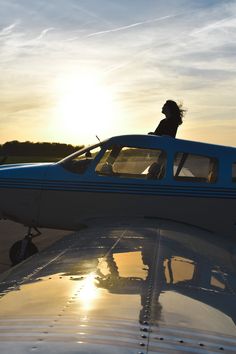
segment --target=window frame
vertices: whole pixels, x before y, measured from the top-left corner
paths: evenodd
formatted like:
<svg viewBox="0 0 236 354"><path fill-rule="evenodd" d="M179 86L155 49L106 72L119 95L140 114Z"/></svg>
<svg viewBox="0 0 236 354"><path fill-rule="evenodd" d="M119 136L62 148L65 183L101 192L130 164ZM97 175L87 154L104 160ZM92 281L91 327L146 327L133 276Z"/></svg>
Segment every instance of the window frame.
<svg viewBox="0 0 236 354"><path fill-rule="evenodd" d="M231 174L231 181L235 186L236 184L236 162L234 162L232 163ZM235 176L234 173L234 168L235 170Z"/></svg>
<svg viewBox="0 0 236 354"><path fill-rule="evenodd" d="M176 151L174 152L173 152L172 173L172 179L178 183L180 182L185 183L194 183L209 184L213 185L219 182L220 170L219 158L216 157L208 154L201 153L189 151L188 152L184 151ZM184 166L185 163L189 155L192 155L204 158L208 158L210 163L214 161L215 175L214 180L211 181L209 178L210 171L210 167L209 170L208 175L207 177L185 176L179 176L179 174ZM179 165L180 163L182 165L180 169L178 164L177 169L175 173L174 172L174 167L176 158L178 154L182 154L182 156ZM178 171L178 175L176 177L176 175ZM183 162L181 161L184 160Z"/></svg>
<svg viewBox="0 0 236 354"><path fill-rule="evenodd" d="M151 148L147 146L134 145L130 145L126 144L125 145L117 144L114 143L113 145L106 146L103 154L100 158L96 163L95 168L95 173L97 176L119 178L126 179L133 179L137 180L138 179L142 181L144 180L153 181L159 181L161 182L166 179L167 175L168 157L167 150L162 148L162 147ZM148 174L127 173L121 172L105 173L99 172L97 171L97 167L108 150L112 150L116 146L119 151L115 158L115 159L112 164L112 166L115 162L120 153L123 148L137 149L146 150L160 151L160 156L163 152L165 156L165 171L163 175L160 179L158 178L148 179L147 176ZM104 161L104 165L106 162L108 161ZM108 158L109 159L110 155Z"/></svg>

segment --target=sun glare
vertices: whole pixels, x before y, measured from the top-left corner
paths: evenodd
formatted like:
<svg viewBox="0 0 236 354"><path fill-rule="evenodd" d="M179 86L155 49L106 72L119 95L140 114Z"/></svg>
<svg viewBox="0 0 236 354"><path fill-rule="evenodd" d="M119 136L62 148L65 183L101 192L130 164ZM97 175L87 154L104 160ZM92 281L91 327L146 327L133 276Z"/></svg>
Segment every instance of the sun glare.
<svg viewBox="0 0 236 354"><path fill-rule="evenodd" d="M93 302L98 298L99 294L98 290L95 284L95 280L96 276L94 273L90 273L84 281L83 286L80 292L78 297L81 302L82 306L84 310L90 310L93 306Z"/></svg>
<svg viewBox="0 0 236 354"><path fill-rule="evenodd" d="M111 89L107 87L94 75L83 75L81 74L74 77L67 77L59 80L59 98L56 111L56 115L57 127L64 136L66 135L70 140L75 141L84 136L92 136L95 138L96 135L100 136L102 139L111 134L110 130L111 130L115 120L117 111L115 101Z"/></svg>

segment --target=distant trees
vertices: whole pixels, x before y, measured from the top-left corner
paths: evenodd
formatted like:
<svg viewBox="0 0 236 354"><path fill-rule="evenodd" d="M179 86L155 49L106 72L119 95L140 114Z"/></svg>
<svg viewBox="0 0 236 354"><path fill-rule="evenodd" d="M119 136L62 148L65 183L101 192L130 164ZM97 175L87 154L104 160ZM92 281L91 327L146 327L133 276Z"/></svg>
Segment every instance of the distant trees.
<svg viewBox="0 0 236 354"><path fill-rule="evenodd" d="M15 140L13 141L7 142L0 146L0 155L3 156L44 156L63 157L72 153L82 148L84 146L74 146L70 144L55 143L43 142L39 142L35 143L27 141L25 142L20 142Z"/></svg>

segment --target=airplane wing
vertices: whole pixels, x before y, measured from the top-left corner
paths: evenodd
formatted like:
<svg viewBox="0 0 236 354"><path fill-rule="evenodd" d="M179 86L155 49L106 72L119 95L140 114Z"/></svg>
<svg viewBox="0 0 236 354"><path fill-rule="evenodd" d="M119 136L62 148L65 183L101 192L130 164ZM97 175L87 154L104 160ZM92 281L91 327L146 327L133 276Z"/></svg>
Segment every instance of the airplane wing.
<svg viewBox="0 0 236 354"><path fill-rule="evenodd" d="M236 263L235 246L228 241L217 239L215 235L187 225L156 219L141 219L127 220L122 221L110 220L109 224L105 221L94 220L89 228L65 237L43 252L30 258L2 275L0 279L0 354L51 353L84 353L95 354L132 353L236 353Z"/></svg>

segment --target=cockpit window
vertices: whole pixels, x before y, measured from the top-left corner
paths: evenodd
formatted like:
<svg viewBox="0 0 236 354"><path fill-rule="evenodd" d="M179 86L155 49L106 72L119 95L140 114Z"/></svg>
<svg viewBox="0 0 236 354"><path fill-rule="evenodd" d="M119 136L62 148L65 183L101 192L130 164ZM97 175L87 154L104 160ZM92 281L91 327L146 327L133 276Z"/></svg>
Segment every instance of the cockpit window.
<svg viewBox="0 0 236 354"><path fill-rule="evenodd" d="M85 149L81 151L62 161L62 166L71 172L79 174L83 174L87 169L90 164L101 150L101 146L94 146L96 147L91 147L91 149Z"/></svg>
<svg viewBox="0 0 236 354"><path fill-rule="evenodd" d="M232 182L235 183L236 183L236 163L233 163L232 168Z"/></svg>
<svg viewBox="0 0 236 354"><path fill-rule="evenodd" d="M192 154L180 152L175 155L173 170L174 179L180 181L201 182L210 183L214 183L217 181L218 169L218 164L217 159L206 156Z"/></svg>
<svg viewBox="0 0 236 354"><path fill-rule="evenodd" d="M150 149L134 147L129 147L125 146L123 147L115 145L109 148L105 153L102 158L99 162L96 168L96 172L101 175L113 176L131 178L140 178L157 179L161 179L164 177L166 168L166 154L164 151L157 149Z"/></svg>

